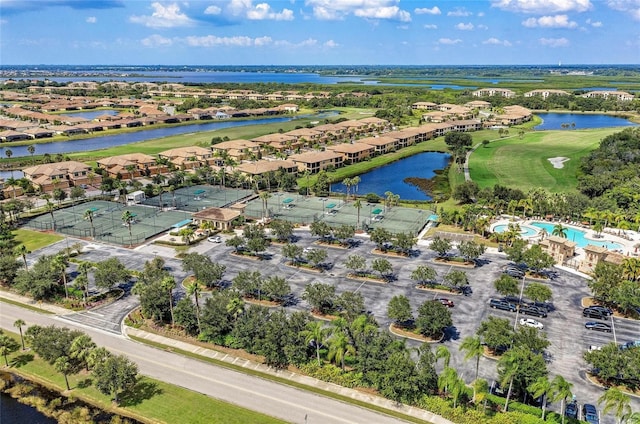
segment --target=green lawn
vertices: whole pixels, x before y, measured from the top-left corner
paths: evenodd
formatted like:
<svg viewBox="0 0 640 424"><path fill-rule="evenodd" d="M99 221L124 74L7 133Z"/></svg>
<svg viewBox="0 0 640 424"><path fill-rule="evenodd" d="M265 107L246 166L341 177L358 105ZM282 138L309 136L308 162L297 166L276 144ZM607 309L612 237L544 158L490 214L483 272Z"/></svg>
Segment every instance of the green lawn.
<svg viewBox="0 0 640 424"><path fill-rule="evenodd" d="M64 237L56 234L46 233L35 231L23 229L19 229L14 231L16 235L16 240L20 243L25 245L29 251L34 251L49 245L63 239Z"/></svg>
<svg viewBox="0 0 640 424"><path fill-rule="evenodd" d="M497 184L513 188L518 188L525 192L533 188L542 187L551 193L576 191L578 172L581 158L597 147L603 138L621 130L617 128L606 128L606 129L563 131L545 131L526 133L522 139L517 136L491 142L489 145L480 147L472 154L469 162L470 176L481 188L492 187ZM564 157L569 158L562 168L554 168L549 158Z"/></svg>
<svg viewBox="0 0 640 424"><path fill-rule="evenodd" d="M93 386L84 387L84 383L92 377L85 373L69 376L69 383L72 388L71 395L100 406L103 409L123 413L146 422L179 423L223 423L228 424L261 423L268 424L283 423L283 421L224 402L214 399L202 394L146 377L142 377L138 384L136 393L123 401L130 404L123 407L121 411L114 409L108 397L102 394ZM60 391L65 389L64 377L46 362L36 357L17 368L11 370L56 389ZM28 358L31 354L22 352L17 352L9 356L10 363L15 357ZM19 341L19 335L4 331L9 334Z"/></svg>

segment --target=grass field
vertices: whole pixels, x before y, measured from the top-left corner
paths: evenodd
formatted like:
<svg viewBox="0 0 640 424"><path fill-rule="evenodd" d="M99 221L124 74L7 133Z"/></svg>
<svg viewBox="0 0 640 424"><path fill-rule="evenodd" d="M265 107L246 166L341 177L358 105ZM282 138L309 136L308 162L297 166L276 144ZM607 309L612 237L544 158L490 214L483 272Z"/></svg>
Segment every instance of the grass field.
<svg viewBox="0 0 640 424"><path fill-rule="evenodd" d="M533 132L525 134L522 139L516 136L492 142L487 146L480 147L471 155L469 163L470 176L481 188L492 187L497 184L513 188L518 188L525 192L533 188L541 187L552 193L559 192L571 192L576 190L580 159L599 146L600 141L605 137L621 130L617 128L607 128L590 130ZM554 168L549 158L564 157L570 159L564 163L562 168Z"/></svg>
<svg viewBox="0 0 640 424"><path fill-rule="evenodd" d="M120 408L114 408L108 397L102 394L93 386L84 387L85 380L90 379L90 375L83 373L69 376L69 383L72 388L70 394L106 410L131 416L145 422L178 423L223 423L235 424L254 423L275 424L283 421L224 402L214 399L202 394L146 377L142 377L139 383L138 397L134 396L128 397L122 401L130 404ZM61 392L65 389L64 377L43 360L35 356L32 361L27 361L24 365L10 370ZM9 360L20 356L25 357L25 353L20 351L9 356ZM9 332L5 332L13 337L19 341L19 335ZM151 396L145 395L149 393L155 393Z"/></svg>
<svg viewBox="0 0 640 424"><path fill-rule="evenodd" d="M25 245L29 251L34 251L41 248L49 245L63 239L64 237L56 234L48 233L23 229L19 229L14 231L16 236L16 240L20 243Z"/></svg>

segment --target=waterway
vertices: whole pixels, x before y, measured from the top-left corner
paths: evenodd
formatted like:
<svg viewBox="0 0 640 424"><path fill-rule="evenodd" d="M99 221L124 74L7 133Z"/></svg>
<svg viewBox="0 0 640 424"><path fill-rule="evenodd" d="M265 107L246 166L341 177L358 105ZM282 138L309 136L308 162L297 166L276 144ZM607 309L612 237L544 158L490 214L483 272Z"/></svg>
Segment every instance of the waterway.
<svg viewBox="0 0 640 424"><path fill-rule="evenodd" d="M38 424L56 424L57 420L47 417L39 412L38 410L30 406L21 403L5 393L0 393L0 423L15 424L21 423Z"/></svg>
<svg viewBox="0 0 640 424"><path fill-rule="evenodd" d="M372 170L359 176L361 180L357 187L350 188L352 190L357 189L356 194L363 195L374 192L383 198L385 192L389 191L400 196L404 200L432 200L430 196L411 184L404 182L405 178L414 177L424 179L431 179L436 175L435 171L445 169L449 162L450 154L435 152L424 152L397 161ZM331 192L345 192L346 188L342 183L332 184Z"/></svg>
<svg viewBox="0 0 640 424"><path fill-rule="evenodd" d="M635 126L639 125L624 118L602 114L559 113L536 113L544 122L534 128L537 130L563 130L586 129L614 127L624 127ZM569 124L569 126L564 128L561 126L564 124Z"/></svg>

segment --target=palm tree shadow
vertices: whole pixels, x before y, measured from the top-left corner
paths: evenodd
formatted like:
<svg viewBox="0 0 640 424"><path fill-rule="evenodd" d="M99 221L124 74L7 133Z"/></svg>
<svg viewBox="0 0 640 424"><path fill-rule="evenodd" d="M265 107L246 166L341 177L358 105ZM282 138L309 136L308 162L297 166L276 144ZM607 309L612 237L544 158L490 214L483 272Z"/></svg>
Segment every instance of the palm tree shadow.
<svg viewBox="0 0 640 424"><path fill-rule="evenodd" d="M29 353L26 354L22 354L15 357L10 361L11 366L17 368L21 367L34 360L34 355Z"/></svg>
<svg viewBox="0 0 640 424"><path fill-rule="evenodd" d="M133 406L142 403L142 401L147 400L156 395L162 394L162 390L156 386L158 384L145 380L139 380L134 387L121 394L119 401L120 406L125 407Z"/></svg>

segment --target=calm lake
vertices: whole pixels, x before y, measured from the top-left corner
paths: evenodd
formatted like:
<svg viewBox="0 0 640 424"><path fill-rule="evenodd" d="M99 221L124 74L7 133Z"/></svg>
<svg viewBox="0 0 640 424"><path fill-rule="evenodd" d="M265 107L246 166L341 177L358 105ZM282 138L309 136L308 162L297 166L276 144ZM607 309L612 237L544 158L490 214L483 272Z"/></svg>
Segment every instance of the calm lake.
<svg viewBox="0 0 640 424"><path fill-rule="evenodd" d="M450 158L449 154L437 152L424 152L392 163L360 175L361 181L357 188L357 194L362 195L369 193L375 193L384 198L384 192L390 191L399 195L401 199L410 200L431 200L431 197L426 194L413 185L405 183L403 180L409 177L414 177L426 179L431 179L436 175L434 171L444 169L447 165ZM345 192L346 188L342 183L332 184L331 192Z"/></svg>
<svg viewBox="0 0 640 424"><path fill-rule="evenodd" d="M619 127L636 126L638 125L624 118L601 114L560 113L536 113L544 122L534 128L537 130L558 130L587 129L613 127ZM562 128L562 124L569 124L569 128Z"/></svg>
<svg viewBox="0 0 640 424"><path fill-rule="evenodd" d="M24 404L19 403L17 400L6 394L2 393L0 399L0 423L15 423L44 424L56 424L57 420L47 417L39 412L34 408Z"/></svg>

